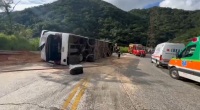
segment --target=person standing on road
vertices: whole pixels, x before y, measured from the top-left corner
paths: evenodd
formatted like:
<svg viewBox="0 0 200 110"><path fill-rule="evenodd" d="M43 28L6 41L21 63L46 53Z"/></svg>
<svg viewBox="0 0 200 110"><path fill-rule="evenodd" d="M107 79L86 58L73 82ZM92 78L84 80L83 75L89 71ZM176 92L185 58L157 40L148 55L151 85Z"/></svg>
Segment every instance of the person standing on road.
<svg viewBox="0 0 200 110"><path fill-rule="evenodd" d="M149 54L152 54L153 49L149 49Z"/></svg>
<svg viewBox="0 0 200 110"><path fill-rule="evenodd" d="M118 46L116 50L116 52L118 55L118 60L120 57L120 47Z"/></svg>
<svg viewBox="0 0 200 110"><path fill-rule="evenodd" d="M115 44L114 49L115 53L116 51L118 46L116 45L118 44Z"/></svg>

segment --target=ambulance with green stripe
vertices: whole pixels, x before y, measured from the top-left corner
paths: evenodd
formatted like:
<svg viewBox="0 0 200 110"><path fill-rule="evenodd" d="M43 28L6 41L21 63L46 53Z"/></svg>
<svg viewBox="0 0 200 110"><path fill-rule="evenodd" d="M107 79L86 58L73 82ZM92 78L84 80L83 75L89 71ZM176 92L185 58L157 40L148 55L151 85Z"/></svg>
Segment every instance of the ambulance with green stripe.
<svg viewBox="0 0 200 110"><path fill-rule="evenodd" d="M192 38L191 41L181 52L177 53L176 58L172 58L169 63L168 66L170 74L171 77L175 79L180 79L178 78L182 77L193 80L199 82L200 82L200 36L198 37Z"/></svg>

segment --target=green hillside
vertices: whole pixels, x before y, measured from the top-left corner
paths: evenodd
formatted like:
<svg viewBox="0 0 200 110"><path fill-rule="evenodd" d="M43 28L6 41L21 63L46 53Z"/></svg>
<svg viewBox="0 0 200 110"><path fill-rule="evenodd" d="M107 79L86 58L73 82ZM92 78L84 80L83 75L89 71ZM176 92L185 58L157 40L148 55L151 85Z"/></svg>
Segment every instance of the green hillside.
<svg viewBox="0 0 200 110"><path fill-rule="evenodd" d="M154 19L155 18L154 24L154 28L155 38L157 42L157 43L169 41L176 42L182 42L186 43L187 38L195 37L200 35L197 31L199 29L200 25L200 11L187 11L175 9L168 8L164 8L154 7L155 9ZM135 10L131 10L130 12L131 14L136 15L147 20L147 24L148 23L150 16L149 18L150 13L153 8L149 9Z"/></svg>
<svg viewBox="0 0 200 110"><path fill-rule="evenodd" d="M14 28L14 34L21 36L26 35L26 33L30 33L31 29L33 33L32 37L39 37L42 29L54 31L65 32L77 34L94 38L104 39L105 38L109 39L109 40L123 44L134 43L140 43L144 45L146 44L148 29L149 27L150 13L153 8L147 9L136 9L126 12L108 3L101 0L58 0L58 1L40 6L26 9L22 11L12 13L12 16ZM188 11L166 8L154 7L156 11L154 24L155 36L156 43L159 43L167 41L177 41L186 42L186 38L194 37L200 34L198 30L200 25L200 11ZM3 17L0 23L0 32L7 33L9 29L8 26L7 19ZM20 31L25 29L29 29L23 34L19 33Z"/></svg>

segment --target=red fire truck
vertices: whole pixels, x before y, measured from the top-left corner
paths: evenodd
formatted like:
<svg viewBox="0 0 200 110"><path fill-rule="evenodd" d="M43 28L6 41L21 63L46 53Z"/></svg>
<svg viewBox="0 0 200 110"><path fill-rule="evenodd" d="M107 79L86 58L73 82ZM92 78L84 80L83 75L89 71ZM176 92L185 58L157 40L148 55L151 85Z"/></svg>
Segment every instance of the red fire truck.
<svg viewBox="0 0 200 110"><path fill-rule="evenodd" d="M130 44L129 47L129 53L132 54L137 55L135 56L140 56L145 57L146 55L146 53L144 49L143 45L139 44Z"/></svg>

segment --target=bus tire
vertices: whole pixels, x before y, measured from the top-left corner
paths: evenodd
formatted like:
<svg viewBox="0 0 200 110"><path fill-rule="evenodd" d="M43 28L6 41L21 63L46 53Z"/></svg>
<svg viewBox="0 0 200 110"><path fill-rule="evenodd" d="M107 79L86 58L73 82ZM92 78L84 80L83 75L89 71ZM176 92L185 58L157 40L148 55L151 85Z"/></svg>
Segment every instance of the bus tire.
<svg viewBox="0 0 200 110"><path fill-rule="evenodd" d="M174 67L175 68L171 68L170 71L170 76L174 79L180 79L180 77L177 69Z"/></svg>

